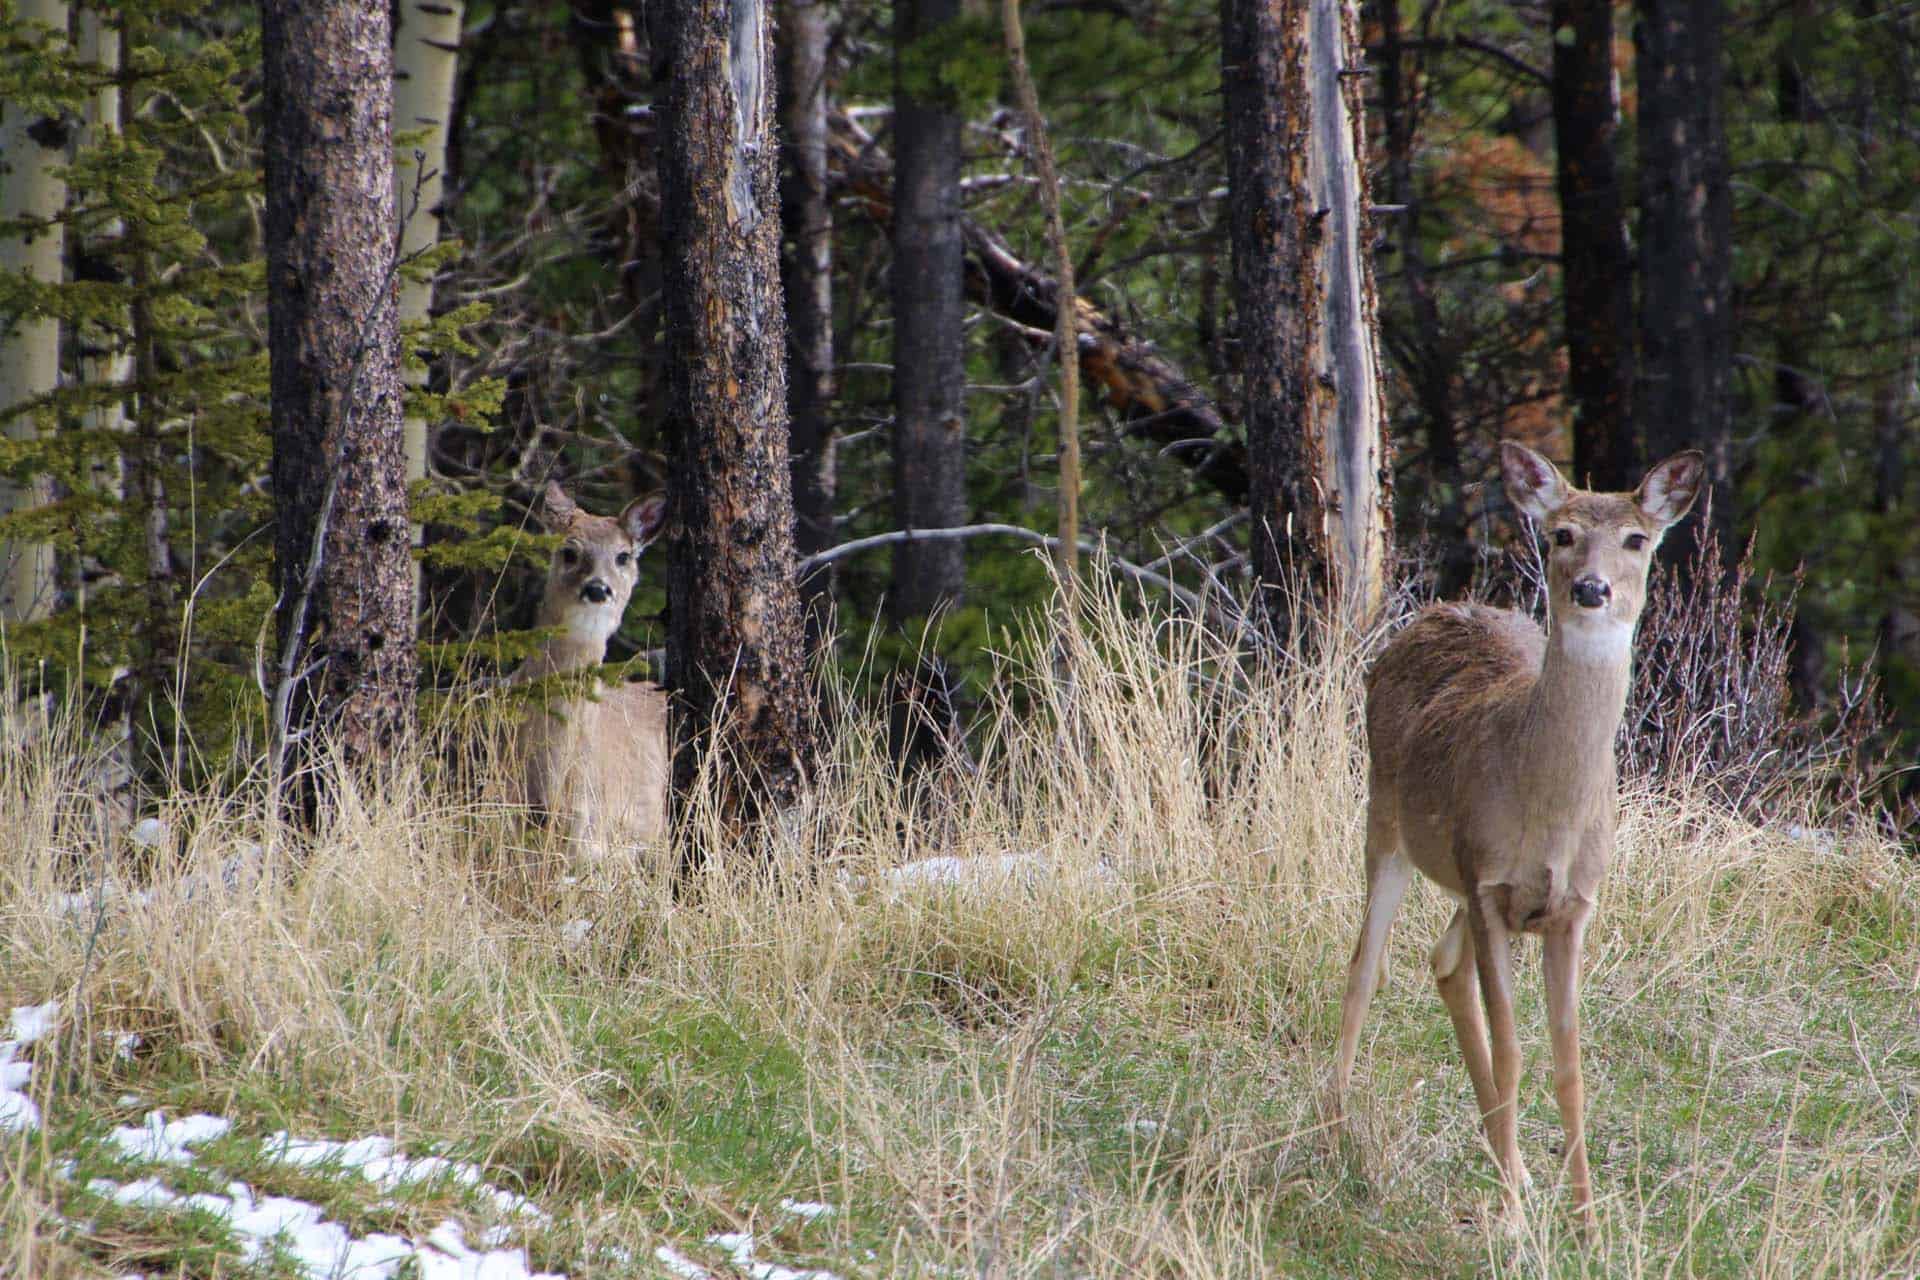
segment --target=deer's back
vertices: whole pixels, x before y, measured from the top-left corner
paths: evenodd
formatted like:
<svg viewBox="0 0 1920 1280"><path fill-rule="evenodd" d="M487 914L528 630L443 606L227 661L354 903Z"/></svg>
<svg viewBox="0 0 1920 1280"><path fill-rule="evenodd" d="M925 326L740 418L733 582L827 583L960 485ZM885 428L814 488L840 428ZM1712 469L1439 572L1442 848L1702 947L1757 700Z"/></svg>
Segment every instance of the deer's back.
<svg viewBox="0 0 1920 1280"><path fill-rule="evenodd" d="M1451 791L1454 773L1482 754L1488 744L1511 732L1522 700L1539 675L1546 647L1545 633L1530 618L1515 612L1472 603L1430 605L1392 639L1368 675L1366 716L1376 785L1418 777Z"/></svg>

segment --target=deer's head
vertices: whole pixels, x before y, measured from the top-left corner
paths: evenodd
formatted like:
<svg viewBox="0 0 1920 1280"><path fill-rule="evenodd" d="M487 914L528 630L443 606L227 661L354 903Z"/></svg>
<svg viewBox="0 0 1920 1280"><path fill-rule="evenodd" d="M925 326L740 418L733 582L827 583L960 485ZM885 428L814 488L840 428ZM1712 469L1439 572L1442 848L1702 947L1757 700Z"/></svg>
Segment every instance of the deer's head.
<svg viewBox="0 0 1920 1280"><path fill-rule="evenodd" d="M1654 466L1633 493L1597 493L1572 488L1550 461L1530 449L1510 441L1501 445L1502 473L1507 492L1516 507L1537 522L1546 534L1549 605L1555 629L1566 628L1566 640L1598 657L1625 650L1645 604L1647 578L1653 554L1666 530L1689 512L1704 482L1704 454L1689 449Z"/></svg>
<svg viewBox="0 0 1920 1280"><path fill-rule="evenodd" d="M637 580L640 553L659 533L666 514L666 495L658 494L632 501L617 517L596 516L581 509L557 483L549 482L544 493L540 519L548 530L563 537L551 560L539 618L542 626L563 628L574 643L602 650L619 625Z"/></svg>

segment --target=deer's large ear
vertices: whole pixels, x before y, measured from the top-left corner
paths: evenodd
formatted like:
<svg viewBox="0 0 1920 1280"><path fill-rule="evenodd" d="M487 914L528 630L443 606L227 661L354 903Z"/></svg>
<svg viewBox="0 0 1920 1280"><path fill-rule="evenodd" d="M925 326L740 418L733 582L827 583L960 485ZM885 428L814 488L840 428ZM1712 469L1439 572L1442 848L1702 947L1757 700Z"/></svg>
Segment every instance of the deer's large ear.
<svg viewBox="0 0 1920 1280"><path fill-rule="evenodd" d="M1655 521L1664 529L1682 519L1693 506L1703 486L1705 475L1705 457L1701 451L1687 450L1666 459L1649 471L1634 494L1635 503L1647 517Z"/></svg>
<svg viewBox="0 0 1920 1280"><path fill-rule="evenodd" d="M637 546L644 547L656 538L665 522L667 511L667 494L659 493L636 499L628 504L620 516L621 526Z"/></svg>
<svg viewBox="0 0 1920 1280"><path fill-rule="evenodd" d="M579 511L577 504L567 495L558 482L549 480L544 490L539 516L542 523L551 533L565 532Z"/></svg>
<svg viewBox="0 0 1920 1280"><path fill-rule="evenodd" d="M1544 522L1569 499L1569 487L1557 468L1547 459L1531 449L1510 440L1501 443L1502 476L1508 497L1517 508L1536 521Z"/></svg>

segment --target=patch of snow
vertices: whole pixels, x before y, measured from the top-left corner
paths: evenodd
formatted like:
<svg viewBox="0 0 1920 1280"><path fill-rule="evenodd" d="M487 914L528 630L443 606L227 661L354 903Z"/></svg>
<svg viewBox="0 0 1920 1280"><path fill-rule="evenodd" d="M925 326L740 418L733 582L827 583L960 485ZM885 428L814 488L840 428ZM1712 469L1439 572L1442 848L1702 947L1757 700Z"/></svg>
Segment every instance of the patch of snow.
<svg viewBox="0 0 1920 1280"><path fill-rule="evenodd" d="M1163 1132L1164 1126L1158 1121L1143 1118L1128 1122L1124 1127L1125 1131L1130 1134L1150 1139L1158 1136Z"/></svg>
<svg viewBox="0 0 1920 1280"><path fill-rule="evenodd" d="M748 1233L726 1232L707 1237L707 1243L727 1250L732 1265L752 1280L840 1280L834 1273L824 1270L799 1270L754 1258L755 1237Z"/></svg>
<svg viewBox="0 0 1920 1280"><path fill-rule="evenodd" d="M655 1249L654 1256L657 1261L679 1280L713 1280L712 1274L703 1267L667 1245L661 1245Z"/></svg>
<svg viewBox="0 0 1920 1280"><path fill-rule="evenodd" d="M1106 887L1117 882L1117 875L1103 860L1085 868L1063 864L1045 852L1029 851L977 857L935 856L909 862L883 871L879 878L886 888L895 891L930 888L997 890L1011 886L1030 887L1054 874ZM855 879L856 888L865 882L864 877Z"/></svg>
<svg viewBox="0 0 1920 1280"><path fill-rule="evenodd" d="M577 945L583 944L593 927L593 921L583 918L569 921L561 927L562 937L568 944Z"/></svg>
<svg viewBox="0 0 1920 1280"><path fill-rule="evenodd" d="M172 844L172 830L164 820L152 816L138 821L128 832L129 840L138 847L149 849L157 849Z"/></svg>
<svg viewBox="0 0 1920 1280"><path fill-rule="evenodd" d="M32 1063L17 1060L21 1048L48 1035L57 1023L60 1002L53 1000L40 1005L21 1006L11 1009L9 1021L10 1038L0 1041L0 1133L36 1129L40 1126L40 1113L37 1105L25 1092L32 1074Z"/></svg>
<svg viewBox="0 0 1920 1280"><path fill-rule="evenodd" d="M547 1215L524 1196L489 1185L476 1165L437 1156L411 1157L396 1151L392 1140L375 1135L348 1143L319 1139L296 1139L283 1130L266 1139L262 1149L265 1156L303 1167L332 1164L354 1170L383 1190L391 1191L403 1185L445 1179L473 1189L492 1202L500 1213L545 1222Z"/></svg>
<svg viewBox="0 0 1920 1280"><path fill-rule="evenodd" d="M834 1206L820 1202L804 1202L786 1198L780 1202L780 1207L783 1212L809 1221L834 1212Z"/></svg>
<svg viewBox="0 0 1920 1280"><path fill-rule="evenodd" d="M49 903L52 914L68 919L90 916L103 909L123 905L142 907L152 904L153 896L151 890L130 890L117 880L109 878L100 882L95 888L76 892L54 894Z"/></svg>
<svg viewBox="0 0 1920 1280"><path fill-rule="evenodd" d="M142 1043L142 1038L138 1033L125 1032L123 1033L109 1033L114 1047L115 1056L124 1060L131 1060Z"/></svg>
<svg viewBox="0 0 1920 1280"><path fill-rule="evenodd" d="M22 1093L9 1090L0 1092L0 1132L35 1129L39 1127L40 1117L37 1105Z"/></svg>
<svg viewBox="0 0 1920 1280"><path fill-rule="evenodd" d="M12 1009L10 1017L10 1032L12 1040L18 1044L30 1044L50 1033L56 1024L59 1010L59 1000L52 1000L40 1005L16 1007Z"/></svg>
<svg viewBox="0 0 1920 1280"><path fill-rule="evenodd" d="M226 1134L232 1126L227 1118L201 1114L169 1122L161 1111L156 1110L149 1113L138 1127L119 1127L108 1136L111 1142L132 1158L171 1164L186 1164L192 1160L190 1146L216 1139Z"/></svg>
<svg viewBox="0 0 1920 1280"><path fill-rule="evenodd" d="M420 1280L565 1280L551 1273L531 1273L525 1250L475 1249L467 1245L458 1222L443 1222L419 1242L381 1232L357 1239L342 1225L325 1219L319 1206L297 1199L273 1196L258 1198L245 1183L229 1183L225 1193L178 1194L154 1177L121 1185L102 1178L89 1183L90 1191L125 1205L152 1210L200 1210L228 1224L249 1262L261 1261L273 1249L287 1257L302 1275L321 1280L352 1276L359 1280L391 1280L409 1263Z"/></svg>

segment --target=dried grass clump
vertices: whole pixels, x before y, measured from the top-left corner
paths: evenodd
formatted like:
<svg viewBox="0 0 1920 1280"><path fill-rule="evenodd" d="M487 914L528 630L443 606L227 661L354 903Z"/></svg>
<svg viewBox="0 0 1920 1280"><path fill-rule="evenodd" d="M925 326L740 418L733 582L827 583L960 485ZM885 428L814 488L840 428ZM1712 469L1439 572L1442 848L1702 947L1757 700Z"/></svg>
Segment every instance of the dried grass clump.
<svg viewBox="0 0 1920 1280"><path fill-rule="evenodd" d="M1512 1246L1490 1234L1495 1189L1424 955L1450 908L1433 892L1411 896L1362 1061L1354 1143L1331 1143L1315 1113L1359 901L1365 750L1358 717L1365 658L1358 645L1323 644L1311 663L1261 665L1203 624L1108 588L1083 593L1074 625L1047 617L1008 637L971 732L975 766L903 782L888 755L886 710L829 689L830 750L804 811L725 855L676 899L669 848L618 874L572 867L562 840L496 800L498 760L427 743L374 784L338 773L327 827L307 838L275 826L253 781L162 805L173 846L137 865L66 816L84 781L70 746L0 740L0 796L13 842L0 861L0 1003L62 998L71 1016L48 1114L157 1084L174 1105L256 1108L264 1125L351 1137L374 1130L471 1158L556 1212L554 1255L583 1275L601 1243L635 1251L739 1223L787 1193L844 1205L835 1245L877 1274L1252 1276L1394 1258L1391 1270L1558 1268L1554 1188L1537 1193L1535 1234ZM1773 802L1831 839L1761 825L1666 777L1627 793L1616 868L1589 939L1589 1039L1604 1230L1596 1270L1638 1275L1691 1246L1665 1207L1674 1194L1725 1205L1729 1256L1761 1259L1753 1274L1790 1275L1829 1246L1792 1178L1861 1196L1831 1273L1873 1275L1899 1247L1897 1197L1913 1167L1886 1138L1872 1089L1829 1063L1842 1047L1817 1012L1854 998L1863 1044L1898 1058L1920 947L1920 877L1866 825L1842 826L1789 786ZM1793 1084L1797 1065L1868 1119L1813 1146L1685 1117L1730 1082L1756 1099ZM0 1223L43 1222L56 1182L23 1171L0 1197ZM1549 1170L1550 1108L1522 1124L1530 1162ZM113 1034L143 1034L135 1062L115 1058ZM1545 1044L1531 998L1520 1008L1526 1043ZM937 875L902 868L932 853L955 860ZM724 842L721 821L696 801L692 820ZM1716 1064L1711 1087L1690 1083L1701 1058Z"/></svg>

